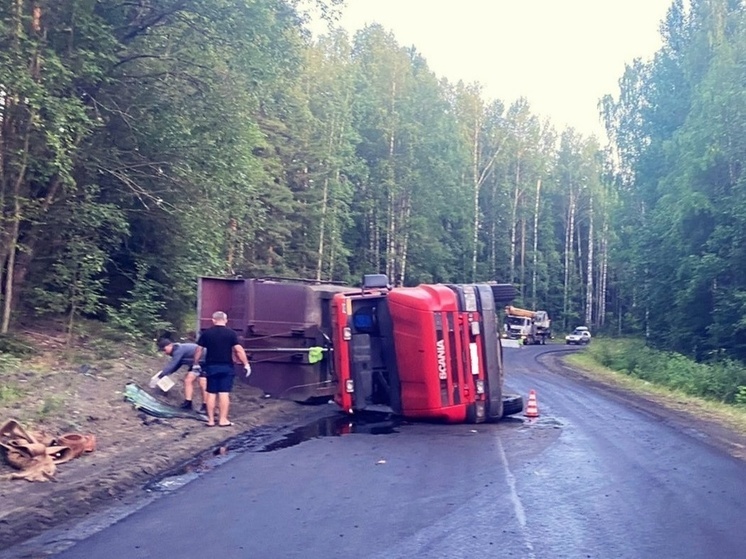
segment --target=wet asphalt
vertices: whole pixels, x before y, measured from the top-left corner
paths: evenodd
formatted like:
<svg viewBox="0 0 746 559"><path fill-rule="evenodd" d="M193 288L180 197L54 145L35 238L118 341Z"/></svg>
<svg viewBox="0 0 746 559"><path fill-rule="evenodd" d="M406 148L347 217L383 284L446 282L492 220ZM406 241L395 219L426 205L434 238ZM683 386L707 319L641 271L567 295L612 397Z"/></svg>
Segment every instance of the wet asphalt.
<svg viewBox="0 0 746 559"><path fill-rule="evenodd" d="M746 556L746 463L727 455L694 429L683 430L598 388L557 373L546 352L564 350L564 346L539 346L505 350L508 387L526 396L534 388L541 417L530 420L518 415L496 424L466 425L370 423L355 425L338 415L326 417L261 450L231 451L201 473L165 479L149 489L160 495L124 518L79 542L74 534L60 534L43 555L67 547L55 556L60 559L233 558L354 558L377 559L462 557L679 559Z"/></svg>

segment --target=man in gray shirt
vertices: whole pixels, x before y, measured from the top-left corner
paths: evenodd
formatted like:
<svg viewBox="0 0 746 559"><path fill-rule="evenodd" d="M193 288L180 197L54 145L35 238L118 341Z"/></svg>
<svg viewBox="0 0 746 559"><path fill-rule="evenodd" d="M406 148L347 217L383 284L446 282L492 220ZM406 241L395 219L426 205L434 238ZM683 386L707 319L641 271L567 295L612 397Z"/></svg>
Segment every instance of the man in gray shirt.
<svg viewBox="0 0 746 559"><path fill-rule="evenodd" d="M192 409L192 402L194 390L194 382L197 378L198 380L202 395L202 404L200 412L205 414L206 408L205 402L207 398L206 394L207 382L206 378L202 372L198 370L193 370L193 366L195 353L198 346L194 343L175 343L167 338L161 338L158 342L159 349L171 357L171 358L164 368L151 378L150 384L151 388L155 387L159 379L167 376L177 371L182 367L187 367L187 372L184 378L184 394L185 400L180 407L183 409Z"/></svg>

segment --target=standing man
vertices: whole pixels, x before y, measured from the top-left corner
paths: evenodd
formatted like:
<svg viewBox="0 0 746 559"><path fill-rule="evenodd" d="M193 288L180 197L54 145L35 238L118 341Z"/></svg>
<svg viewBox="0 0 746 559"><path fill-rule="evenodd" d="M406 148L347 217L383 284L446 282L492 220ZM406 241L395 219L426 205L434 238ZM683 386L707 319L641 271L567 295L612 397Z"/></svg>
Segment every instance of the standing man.
<svg viewBox="0 0 746 559"><path fill-rule="evenodd" d="M199 366L194 367L193 363L200 363L194 358L198 346L194 343L175 343L168 338L160 338L157 344L159 349L172 358L164 368L153 376L150 381L150 387L155 388L159 379L167 376L175 372L182 367L187 367L187 372L184 378L184 395L185 401L181 404L180 409L191 410L194 390L194 381L198 379L199 384L202 394L202 405L199 413L206 413L206 402L207 394L206 390L207 382L205 377Z"/></svg>
<svg viewBox="0 0 746 559"><path fill-rule="evenodd" d="M205 360L206 388L207 426L216 426L214 414L216 402L216 396L219 410L218 426L227 427L232 425L228 418L230 395L234 380L234 362L240 362L244 367L247 377L251 374L251 369L244 349L240 344L236 332L226 326L228 318L225 312L219 311L212 314L213 326L201 333L198 340L193 363L197 367L204 348L207 352Z"/></svg>

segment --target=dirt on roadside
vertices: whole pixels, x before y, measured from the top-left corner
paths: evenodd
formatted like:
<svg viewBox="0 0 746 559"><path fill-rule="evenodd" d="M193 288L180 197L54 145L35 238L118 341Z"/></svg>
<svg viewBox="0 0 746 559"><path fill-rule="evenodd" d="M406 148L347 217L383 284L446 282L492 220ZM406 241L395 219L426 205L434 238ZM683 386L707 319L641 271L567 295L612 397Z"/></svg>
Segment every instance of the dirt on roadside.
<svg viewBox="0 0 746 559"><path fill-rule="evenodd" d="M234 426L208 428L204 422L194 419L159 419L137 410L122 397L127 382L134 382L167 404L178 405L183 401L183 370L171 376L177 383L167 394L148 388L149 378L167 362L167 357L131 345L83 338L73 352L63 338L48 333L25 331L22 335L36 350L10 371L0 369L0 423L11 418L16 419L27 429L56 436L66 433L94 434L96 438L95 451L58 466L53 480L48 482L30 482L23 480L0 480L0 549L10 547L66 522L89 515L109 507L160 474L183 464L196 455L220 446L225 441L258 426L273 426L279 430L302 424L319 408L266 397L263 391L237 379L232 397L230 417ZM2 456L0 460L0 476L14 472ZM195 396L195 408L201 404L199 396Z"/></svg>

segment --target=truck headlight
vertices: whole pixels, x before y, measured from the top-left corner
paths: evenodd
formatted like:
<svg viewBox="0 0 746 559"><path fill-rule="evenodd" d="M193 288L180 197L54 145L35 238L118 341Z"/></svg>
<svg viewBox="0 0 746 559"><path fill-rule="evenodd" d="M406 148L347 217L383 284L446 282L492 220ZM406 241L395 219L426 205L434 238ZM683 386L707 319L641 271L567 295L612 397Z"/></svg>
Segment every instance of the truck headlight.
<svg viewBox="0 0 746 559"><path fill-rule="evenodd" d="M347 341L351 340L352 335L351 330L349 327L345 327L343 330L343 340Z"/></svg>
<svg viewBox="0 0 746 559"><path fill-rule="evenodd" d="M352 379L347 379L345 382L345 389L347 393L353 393L354 391L354 380Z"/></svg>
<svg viewBox="0 0 746 559"><path fill-rule="evenodd" d="M476 393L479 394L484 394L484 380L480 379L476 379Z"/></svg>

